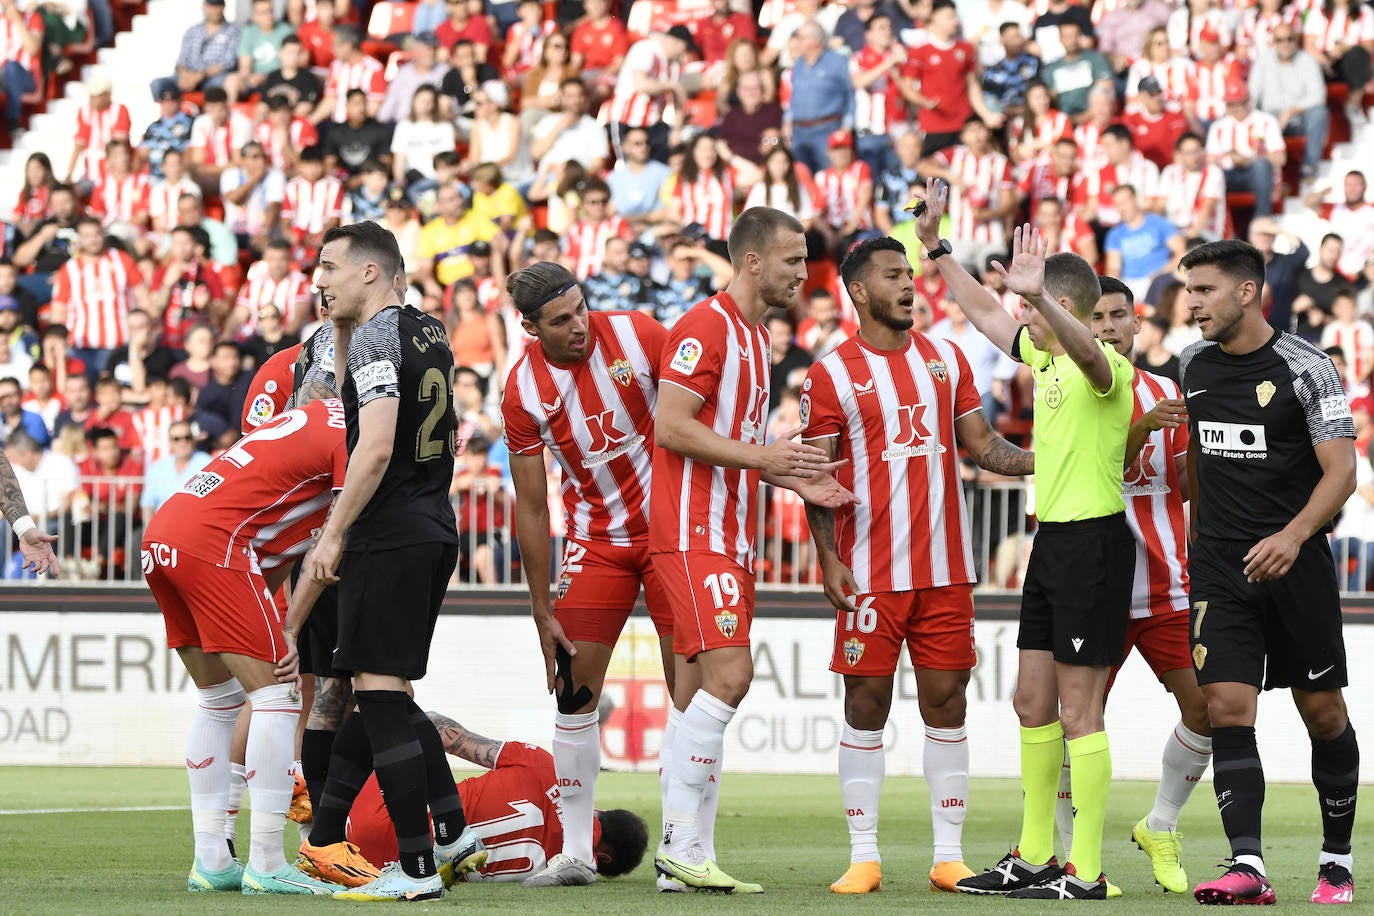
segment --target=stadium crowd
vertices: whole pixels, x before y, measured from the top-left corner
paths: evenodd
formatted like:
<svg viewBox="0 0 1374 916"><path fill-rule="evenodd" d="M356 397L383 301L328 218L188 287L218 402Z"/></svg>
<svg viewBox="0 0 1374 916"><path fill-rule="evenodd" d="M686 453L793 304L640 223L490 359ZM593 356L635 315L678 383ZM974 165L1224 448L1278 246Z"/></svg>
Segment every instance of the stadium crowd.
<svg viewBox="0 0 1374 916"><path fill-rule="evenodd" d="M1182 300L1178 257L1201 242L1245 233L1268 256L1267 319L1320 345L1340 363L1359 432L1361 485L1336 532L1346 588L1363 589L1374 570L1374 471L1364 459L1374 405L1374 213L1363 174L1350 172L1333 189L1313 180L1334 136L1362 123L1374 47L1374 10L1359 2L1101 0L1092 4L1006 0L763 0L635 0L368 3L363 0L208 0L152 91L160 117L137 125L107 77L88 78L68 162L33 153L4 222L0 280L0 431L39 523L63 539L78 576L132 575L125 545L162 500L239 436L254 369L307 336L321 319L310 281L322 235L335 225L374 219L398 237L413 301L445 323L460 371L455 389L466 446L450 491L465 542L460 578L489 583L513 581L513 490L499 407L503 383L530 340L504 287L506 275L536 261L559 261L576 275L593 310L641 310L667 327L731 277L724 240L742 209L762 203L795 215L806 229L809 277L798 309L770 316L773 432L794 425L807 367L856 331L854 309L837 278L838 259L858 241L885 233L903 241L920 271L910 197L933 176L952 185L945 235L1013 314L1021 308L988 261L1006 255L1011 224L1031 218L1057 251L1073 251L1130 286L1144 320L1137 363L1176 379L1178 353L1201 336ZM111 40L110 0L61 4L0 0L9 133L23 132L21 96L65 70L64 45ZM957 342L970 359L985 412L1014 441L1030 441L1031 378L970 325L935 270L917 279L917 327ZM811 574L810 538L800 502L781 492L766 505L765 575ZM1283 231L1272 215L1291 194L1303 194L1331 231L1305 241ZM1017 517L1021 501L996 509Z"/></svg>

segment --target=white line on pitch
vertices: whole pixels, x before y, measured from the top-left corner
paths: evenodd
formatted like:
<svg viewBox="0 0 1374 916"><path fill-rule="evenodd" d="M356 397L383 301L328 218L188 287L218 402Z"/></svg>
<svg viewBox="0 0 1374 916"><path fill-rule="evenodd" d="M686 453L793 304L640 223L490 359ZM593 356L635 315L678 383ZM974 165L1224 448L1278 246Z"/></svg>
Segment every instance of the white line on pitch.
<svg viewBox="0 0 1374 916"><path fill-rule="evenodd" d="M9 815L71 814L76 813L125 813L175 811L187 810L187 806L132 806L128 807L63 808L33 809L0 809L0 816Z"/></svg>

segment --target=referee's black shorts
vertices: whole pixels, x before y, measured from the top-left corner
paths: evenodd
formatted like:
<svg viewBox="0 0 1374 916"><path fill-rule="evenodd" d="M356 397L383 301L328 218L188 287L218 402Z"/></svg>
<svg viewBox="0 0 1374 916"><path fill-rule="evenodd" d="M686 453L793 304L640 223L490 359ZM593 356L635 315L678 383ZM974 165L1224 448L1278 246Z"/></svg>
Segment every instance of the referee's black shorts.
<svg viewBox="0 0 1374 916"><path fill-rule="evenodd" d="M300 672L320 677L335 678L343 676L333 668L333 655L338 635L338 586L330 585L322 591L297 639L297 648L300 660ZM293 589L297 586L301 575L301 562L292 566L291 581Z"/></svg>
<svg viewBox="0 0 1374 916"><path fill-rule="evenodd" d="M1198 537L1190 551L1191 642L1198 684L1226 682L1245 683L1261 689L1288 688L1310 691L1329 690L1347 686L1348 680L1340 601L1333 559L1326 537L1320 533L1304 543L1290 570L1282 578L1262 583L1246 582L1244 558L1256 540L1237 541Z"/></svg>
<svg viewBox="0 0 1374 916"><path fill-rule="evenodd" d="M426 543L393 549L344 552L338 587L338 639L333 668L345 676L361 672L398 676L412 681L425 677L432 636L449 580L457 564L457 545L449 543Z"/></svg>
<svg viewBox="0 0 1374 916"><path fill-rule="evenodd" d="M1035 536L1024 584L1017 645L1019 649L1051 651L1057 662L1088 666L1115 666L1124 660L1136 556L1135 540L1122 513L1100 518L1060 523L1041 522Z"/></svg>

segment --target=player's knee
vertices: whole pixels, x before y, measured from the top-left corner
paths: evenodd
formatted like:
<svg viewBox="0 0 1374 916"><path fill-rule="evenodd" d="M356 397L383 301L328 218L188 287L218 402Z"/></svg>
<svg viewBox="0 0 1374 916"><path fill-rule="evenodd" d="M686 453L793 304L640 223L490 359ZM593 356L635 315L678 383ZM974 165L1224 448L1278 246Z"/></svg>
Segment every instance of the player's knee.
<svg viewBox="0 0 1374 916"><path fill-rule="evenodd" d="M1253 700L1222 693L1213 693L1207 696L1206 707L1208 719L1212 727L1253 726L1255 721L1255 708Z"/></svg>
<svg viewBox="0 0 1374 916"><path fill-rule="evenodd" d="M1037 727L1051 723L1057 717L1051 698L1046 697L1042 692L1029 688L1018 682L1013 698L1013 706L1022 727Z"/></svg>
<svg viewBox="0 0 1374 916"><path fill-rule="evenodd" d="M1311 738L1319 740L1333 740L1343 734L1348 724L1348 713L1340 692L1325 692L1318 694L1310 694L1297 705Z"/></svg>
<svg viewBox="0 0 1374 916"><path fill-rule="evenodd" d="M845 702L845 721L853 728L865 730L881 729L885 727L890 709L890 696L884 697L868 691L854 691L847 694Z"/></svg>
<svg viewBox="0 0 1374 916"><path fill-rule="evenodd" d="M966 714L966 696L962 685L952 684L933 689L928 689L919 695L919 704L923 722L927 725L940 728L953 728L963 724Z"/></svg>

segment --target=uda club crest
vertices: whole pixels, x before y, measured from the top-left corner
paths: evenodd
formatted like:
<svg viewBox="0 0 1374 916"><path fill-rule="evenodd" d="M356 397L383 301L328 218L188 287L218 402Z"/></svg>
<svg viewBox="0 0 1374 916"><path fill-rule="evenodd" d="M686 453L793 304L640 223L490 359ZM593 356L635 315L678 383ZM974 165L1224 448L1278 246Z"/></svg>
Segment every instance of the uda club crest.
<svg viewBox="0 0 1374 916"><path fill-rule="evenodd" d="M947 366L942 360L936 359L927 361L926 366L932 377L941 383L945 383L948 379L948 371Z"/></svg>
<svg viewBox="0 0 1374 916"><path fill-rule="evenodd" d="M633 380L633 367L626 359L621 358L616 360L608 366L608 372L612 379L622 386L627 388Z"/></svg>
<svg viewBox="0 0 1374 916"><path fill-rule="evenodd" d="M725 612L715 616L715 622L718 629L726 639L731 639L736 634L738 623L738 616L733 613Z"/></svg>
<svg viewBox="0 0 1374 916"><path fill-rule="evenodd" d="M561 575L557 586L556 593L557 599L561 601L564 599L572 583L572 577L566 573Z"/></svg>
<svg viewBox="0 0 1374 916"><path fill-rule="evenodd" d="M852 637L843 644L843 651L846 662L850 667L854 667L861 659L864 653L865 648L865 644L856 638Z"/></svg>

